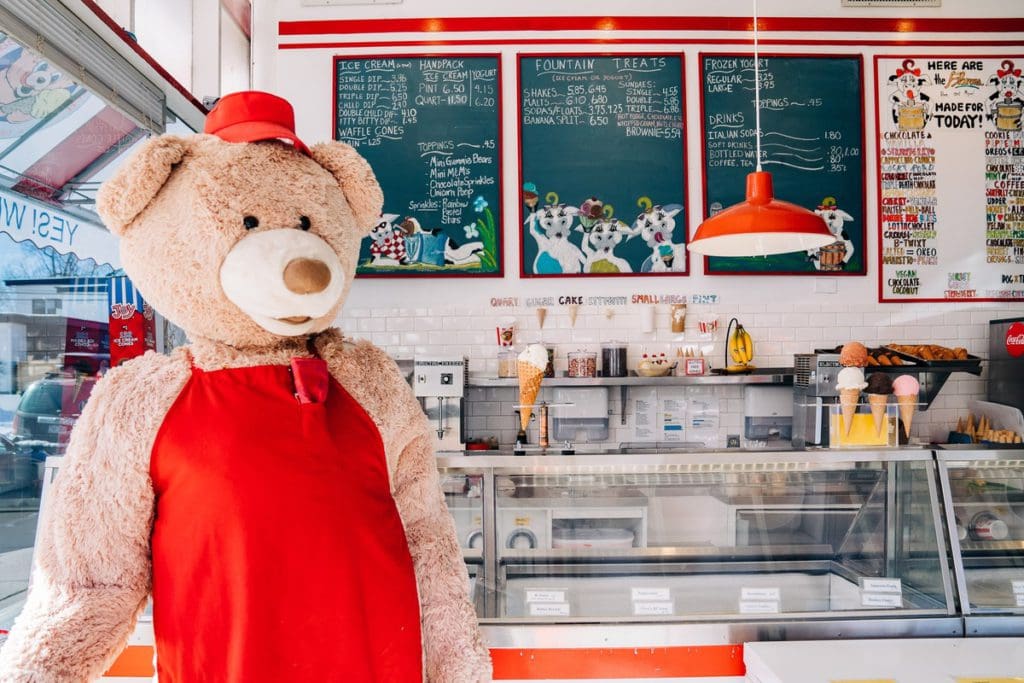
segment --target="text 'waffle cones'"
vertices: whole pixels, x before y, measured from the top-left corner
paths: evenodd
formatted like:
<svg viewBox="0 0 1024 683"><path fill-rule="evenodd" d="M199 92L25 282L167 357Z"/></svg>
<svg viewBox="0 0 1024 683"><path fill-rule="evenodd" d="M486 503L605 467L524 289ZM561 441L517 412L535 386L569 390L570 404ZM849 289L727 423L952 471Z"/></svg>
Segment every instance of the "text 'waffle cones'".
<svg viewBox="0 0 1024 683"><path fill-rule="evenodd" d="M517 361L517 365L519 384L519 396L521 429L526 430L532 414L532 410L539 392L544 375L544 368L539 368L530 362Z"/></svg>

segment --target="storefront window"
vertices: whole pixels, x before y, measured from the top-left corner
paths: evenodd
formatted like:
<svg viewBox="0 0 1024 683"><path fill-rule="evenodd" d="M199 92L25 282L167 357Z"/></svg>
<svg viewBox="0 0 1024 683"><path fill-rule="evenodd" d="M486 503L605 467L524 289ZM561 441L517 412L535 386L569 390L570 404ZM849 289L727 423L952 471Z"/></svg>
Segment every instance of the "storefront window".
<svg viewBox="0 0 1024 683"><path fill-rule="evenodd" d="M51 66L46 60L0 32L0 631L8 629L20 611L27 588L47 458L64 454L70 433L96 382L124 353L123 339L156 345L152 312L143 320L144 305L121 270L115 237L105 230L95 212L95 191L150 133ZM171 115L166 123L168 131L186 134L192 131ZM138 328L125 329L126 310L142 320Z"/></svg>

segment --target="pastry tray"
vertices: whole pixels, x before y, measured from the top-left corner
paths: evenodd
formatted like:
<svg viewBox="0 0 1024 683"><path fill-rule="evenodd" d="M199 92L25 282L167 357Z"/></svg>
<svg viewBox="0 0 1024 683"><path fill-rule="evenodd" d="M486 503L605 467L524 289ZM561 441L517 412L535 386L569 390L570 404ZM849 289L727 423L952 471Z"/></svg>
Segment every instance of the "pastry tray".
<svg viewBox="0 0 1024 683"><path fill-rule="evenodd" d="M904 362L900 365L867 365L862 368L866 374L877 371L884 372L897 372L911 370L921 370L923 366L922 361L906 355L899 353L884 346L878 346L868 348L869 353L875 355L879 352L883 352L889 355L898 357ZM815 349L813 353L820 354L831 354L840 355L840 346L835 349Z"/></svg>
<svg viewBox="0 0 1024 683"><path fill-rule="evenodd" d="M968 353L967 359L943 360L928 360L915 355L892 348L885 345L881 347L889 352L902 358L911 361L919 366L936 369L958 370L975 374L980 374L981 370L980 365L982 358Z"/></svg>

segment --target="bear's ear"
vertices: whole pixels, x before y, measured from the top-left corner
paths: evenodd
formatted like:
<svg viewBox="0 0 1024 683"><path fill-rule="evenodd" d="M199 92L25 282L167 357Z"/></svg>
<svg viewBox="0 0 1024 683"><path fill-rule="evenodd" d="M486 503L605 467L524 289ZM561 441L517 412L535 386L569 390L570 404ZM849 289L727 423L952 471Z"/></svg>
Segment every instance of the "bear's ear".
<svg viewBox="0 0 1024 683"><path fill-rule="evenodd" d="M97 212L111 232L120 236L157 194L166 182L175 166L180 163L191 144L187 138L166 134L148 140L124 163L120 166L117 172L100 187L96 199Z"/></svg>
<svg viewBox="0 0 1024 683"><path fill-rule="evenodd" d="M334 176L354 214L359 234L365 236L380 219L383 206L383 196L382 191L368 162L346 143L334 141L315 144L311 149L312 158Z"/></svg>

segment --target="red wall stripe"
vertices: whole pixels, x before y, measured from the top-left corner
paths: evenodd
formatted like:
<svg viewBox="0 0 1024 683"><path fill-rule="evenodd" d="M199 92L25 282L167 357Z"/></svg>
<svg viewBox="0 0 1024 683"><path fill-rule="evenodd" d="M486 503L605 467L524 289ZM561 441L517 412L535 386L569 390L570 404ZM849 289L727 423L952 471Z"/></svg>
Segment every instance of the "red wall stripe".
<svg viewBox="0 0 1024 683"><path fill-rule="evenodd" d="M752 45L751 39L737 37L716 39L696 38L673 38L669 39L647 38L582 38L568 39L552 37L550 38L529 39L509 38L505 39L429 40L404 40L394 41L383 39L371 41L345 41L282 43L277 46L279 50L400 47L501 46L542 45L631 45L635 44L652 45ZM910 38L895 37L890 40L867 40L845 39L820 40L812 39L759 39L760 45L797 46L844 46L861 47L865 46L964 47L1007 47L1020 48L1022 40L914 40Z"/></svg>
<svg viewBox="0 0 1024 683"><path fill-rule="evenodd" d="M643 16L611 17L565 16L561 17L472 17L281 21L278 27L278 35L344 35L374 33L501 32L534 31L643 31L660 32L683 31L751 31L753 22L749 17ZM763 31L865 33L1010 33L1024 31L1024 18L908 18L760 17L757 27ZM509 39L504 42L517 42Z"/></svg>
<svg viewBox="0 0 1024 683"><path fill-rule="evenodd" d="M714 645L649 648L520 649L491 649L495 680L593 679L606 678L674 678L725 676L744 676L743 645ZM128 646L106 675L114 677L145 677L153 675L153 646Z"/></svg>
<svg viewBox="0 0 1024 683"><path fill-rule="evenodd" d="M743 676L745 672L741 645L642 648L528 649L491 649L495 680L598 679L631 678L677 678L723 676Z"/></svg>

